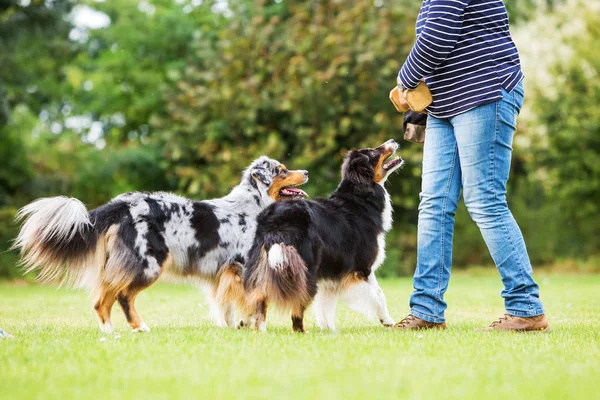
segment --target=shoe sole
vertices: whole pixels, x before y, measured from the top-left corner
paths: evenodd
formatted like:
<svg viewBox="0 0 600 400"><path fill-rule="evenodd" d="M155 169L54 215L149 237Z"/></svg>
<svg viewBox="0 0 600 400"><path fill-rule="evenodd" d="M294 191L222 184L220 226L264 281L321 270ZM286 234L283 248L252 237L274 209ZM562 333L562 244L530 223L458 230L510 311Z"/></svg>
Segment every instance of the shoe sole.
<svg viewBox="0 0 600 400"><path fill-rule="evenodd" d="M533 334L536 333L547 333L551 331L550 327L546 327L538 330L534 330L524 331L524 332Z"/></svg>
<svg viewBox="0 0 600 400"><path fill-rule="evenodd" d="M480 328L476 329L476 331L481 332L514 332L532 334L544 334L550 332L550 327L545 327L547 328L532 330L524 330L504 329L505 330L497 329L492 329Z"/></svg>
<svg viewBox="0 0 600 400"><path fill-rule="evenodd" d="M446 330L446 327L430 327L410 328L401 328L393 326L391 327L386 327L387 330L400 331L416 331L435 330Z"/></svg>

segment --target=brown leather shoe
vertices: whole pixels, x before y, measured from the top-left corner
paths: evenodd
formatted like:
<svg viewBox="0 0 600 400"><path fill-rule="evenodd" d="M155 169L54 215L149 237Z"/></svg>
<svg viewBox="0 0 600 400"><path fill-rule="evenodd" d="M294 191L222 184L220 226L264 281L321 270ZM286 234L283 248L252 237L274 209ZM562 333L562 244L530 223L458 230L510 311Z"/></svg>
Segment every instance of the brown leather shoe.
<svg viewBox="0 0 600 400"><path fill-rule="evenodd" d="M504 316L493 322L487 327L480 329L484 331L510 331L533 332L545 333L550 330L548 322L544 314L532 317L521 317L505 314Z"/></svg>
<svg viewBox="0 0 600 400"><path fill-rule="evenodd" d="M390 329L397 330L412 330L435 329L446 329L446 323L435 323L429 322L419 318L412 315L409 315L403 319Z"/></svg>

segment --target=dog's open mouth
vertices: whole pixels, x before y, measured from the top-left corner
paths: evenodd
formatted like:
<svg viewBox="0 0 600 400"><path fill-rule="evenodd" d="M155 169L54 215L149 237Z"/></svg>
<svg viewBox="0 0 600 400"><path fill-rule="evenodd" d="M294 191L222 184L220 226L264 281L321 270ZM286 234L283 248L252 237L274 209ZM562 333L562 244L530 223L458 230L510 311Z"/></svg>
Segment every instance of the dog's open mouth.
<svg viewBox="0 0 600 400"><path fill-rule="evenodd" d="M295 199L303 198L308 196L308 194L304 191L295 187L287 187L280 190L279 195L286 198Z"/></svg>
<svg viewBox="0 0 600 400"><path fill-rule="evenodd" d="M383 170L388 171L390 171L397 168L402 166L404 163L403 159L400 156L396 157L395 153L392 153L388 159L388 161L384 162L382 166Z"/></svg>

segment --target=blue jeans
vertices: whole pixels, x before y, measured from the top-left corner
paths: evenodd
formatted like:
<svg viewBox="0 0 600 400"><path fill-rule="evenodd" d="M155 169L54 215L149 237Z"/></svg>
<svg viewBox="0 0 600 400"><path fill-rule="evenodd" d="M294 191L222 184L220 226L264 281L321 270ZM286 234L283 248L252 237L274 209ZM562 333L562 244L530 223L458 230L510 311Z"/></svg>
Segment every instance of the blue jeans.
<svg viewBox="0 0 600 400"><path fill-rule="evenodd" d="M411 314L427 321L439 323L445 321L444 312L447 307L443 297L447 289L450 276L455 213L461 189L465 204L471 217L477 224L502 278L504 289L501 294L504 299L507 313L523 317L536 316L544 313L539 296L539 288L532 277L532 268L522 234L508 207L506 199L506 186L509 175L513 136L524 96L522 81L510 94L503 90L503 98L493 103L486 104L448 119L438 119L428 115L424 147L421 200L419 205L417 266L414 276L414 291L410 298Z"/></svg>

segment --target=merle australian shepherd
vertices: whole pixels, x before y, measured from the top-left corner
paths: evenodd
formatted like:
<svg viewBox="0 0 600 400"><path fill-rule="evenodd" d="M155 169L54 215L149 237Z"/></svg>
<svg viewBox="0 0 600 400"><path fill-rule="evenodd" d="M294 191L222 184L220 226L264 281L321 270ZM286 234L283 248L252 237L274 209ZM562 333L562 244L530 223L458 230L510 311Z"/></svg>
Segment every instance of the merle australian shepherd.
<svg viewBox="0 0 600 400"><path fill-rule="evenodd" d="M389 175L403 165L403 159L394 157L399 145L395 141L389 140L377 148L353 150L347 154L342 167L342 180L337 189L329 198L276 203L266 208L257 218L258 224L255 239L244 270L244 285L248 298L249 314L247 318L258 330L265 330L267 306L272 304L279 308L291 310L294 331L304 332L303 321L304 312L313 299L317 325L322 329L334 329L336 300L339 296L348 306L369 316L377 317L383 325L393 325L394 321L389 314L384 295L373 273L385 259L385 234L392 226L392 208L390 198L384 186Z"/></svg>
<svg viewBox="0 0 600 400"><path fill-rule="evenodd" d="M135 310L134 301L139 292L154 283L165 269L179 276L197 277L207 284L212 313L219 325L235 327L234 308L244 306L242 267L254 236L256 227L256 216L266 207L275 201L306 196L305 192L293 187L307 182L308 171L290 171L278 161L263 156L254 161L243 174L241 182L224 198L202 201L194 201L168 193L148 193L134 192L121 195L102 206L89 212L79 200L65 197L43 198L28 205L19 211L17 218L25 220L13 247L20 248L27 271L38 269L40 279L46 281L59 279L78 286L87 286L95 292L95 310L102 330L109 333L113 330L110 317L112 307L117 300L134 332L150 330Z"/></svg>

